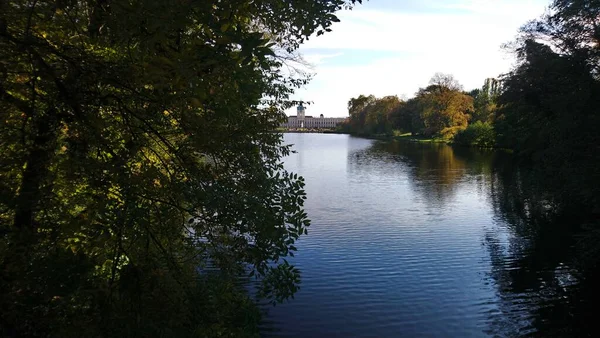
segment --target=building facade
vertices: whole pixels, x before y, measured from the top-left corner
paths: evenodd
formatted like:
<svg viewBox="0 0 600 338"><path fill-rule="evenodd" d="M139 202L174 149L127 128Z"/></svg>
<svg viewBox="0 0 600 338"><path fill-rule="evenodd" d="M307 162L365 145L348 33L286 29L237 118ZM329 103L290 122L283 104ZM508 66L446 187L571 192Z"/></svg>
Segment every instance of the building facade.
<svg viewBox="0 0 600 338"><path fill-rule="evenodd" d="M306 109L301 103L297 108L297 115L293 116L289 116L287 122L282 124L281 127L288 128L304 128L311 129L330 128L334 128L338 125L346 120L346 118L325 118L322 113L319 117L307 116L305 115Z"/></svg>

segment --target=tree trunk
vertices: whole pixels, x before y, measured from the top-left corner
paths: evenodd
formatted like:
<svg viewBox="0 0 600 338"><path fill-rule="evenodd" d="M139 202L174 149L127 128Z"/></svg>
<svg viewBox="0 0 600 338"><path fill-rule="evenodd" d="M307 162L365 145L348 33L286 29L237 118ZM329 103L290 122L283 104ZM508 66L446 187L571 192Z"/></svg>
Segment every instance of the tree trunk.
<svg viewBox="0 0 600 338"><path fill-rule="evenodd" d="M36 120L34 129L35 135L32 146L26 161L23 173L21 185L16 201L14 221L14 225L17 231L29 233L33 232L35 226L34 219L36 210L40 207L40 202L42 199L42 189L44 182L47 178L49 172L48 167L54 153L54 148L57 136L57 131L58 123L55 110L52 109Z"/></svg>

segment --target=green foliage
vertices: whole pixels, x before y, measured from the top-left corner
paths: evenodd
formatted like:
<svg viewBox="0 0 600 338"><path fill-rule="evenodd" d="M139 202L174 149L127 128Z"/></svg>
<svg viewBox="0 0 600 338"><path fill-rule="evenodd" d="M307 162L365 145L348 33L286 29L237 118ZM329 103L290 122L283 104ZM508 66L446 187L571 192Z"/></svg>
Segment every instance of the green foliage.
<svg viewBox="0 0 600 338"><path fill-rule="evenodd" d="M501 92L500 83L497 79L488 78L485 81L481 89L477 89L470 92L469 95L473 97L474 101L474 108L471 120L471 122L481 121L482 122L492 122L497 110L497 99Z"/></svg>
<svg viewBox="0 0 600 338"><path fill-rule="evenodd" d="M392 113L404 103L396 96L386 96L382 98L377 98L372 95L367 96L361 95L357 98L351 98L348 103L349 119L347 123L340 128L344 131L362 135L391 135L393 131Z"/></svg>
<svg viewBox="0 0 600 338"><path fill-rule="evenodd" d="M362 135L386 135L391 136L395 130L420 134L430 137L441 137L447 140L451 139L457 132L466 127L473 108L473 98L463 93L459 84L451 75L438 73L433 77L429 86L419 91L415 97L405 102L400 100L397 96L388 96L381 98L377 98L372 95L367 96L361 95L348 101L348 108L350 117L348 123L341 127L341 131Z"/></svg>
<svg viewBox="0 0 600 338"><path fill-rule="evenodd" d="M482 148L490 148L495 146L496 140L496 136L495 131L491 123L485 122L477 121L455 135L453 142L457 144L477 147Z"/></svg>
<svg viewBox="0 0 600 338"><path fill-rule="evenodd" d="M0 1L0 148L0 299L2 335L24 336L240 336L245 329L235 317L250 312L248 299L240 290L210 286L206 266L220 271L218 285L228 285L241 274L251 273L261 281L265 296L281 302L298 290L299 272L282 260L295 252L294 243L310 224L302 208L305 196L303 179L284 170L280 158L290 153L279 133L271 133L285 117L284 110L293 105L288 96L308 79L281 71L300 44L312 34L327 31L336 18L335 11L361 1L189 1L167 2L155 0L106 1Z"/></svg>
<svg viewBox="0 0 600 338"><path fill-rule="evenodd" d="M423 123L421 133L427 136L442 136L447 139L451 139L455 133L467 126L470 115L473 109L473 99L469 96L463 93L459 84L451 75L441 74L436 74L431 80L429 86L419 91L417 98L421 103L421 109L420 116Z"/></svg>
<svg viewBox="0 0 600 338"><path fill-rule="evenodd" d="M414 135L419 133L424 127L423 122L421 118L421 113L423 109L423 101L418 98L411 98L405 102L405 104L398 108L392 113L394 129L400 130L405 132L409 132Z"/></svg>
<svg viewBox="0 0 600 338"><path fill-rule="evenodd" d="M352 98L348 103L348 107L350 118L348 123L341 130L361 135L392 135L395 130L424 135L428 137L441 137L445 139L451 139L455 133L466 127L470 114L473 109L473 99L462 92L459 84L452 76L439 73L433 77L429 86L419 91L416 97L404 102L394 96L388 96L381 98L377 98L372 95L366 96L362 95L357 98Z"/></svg>

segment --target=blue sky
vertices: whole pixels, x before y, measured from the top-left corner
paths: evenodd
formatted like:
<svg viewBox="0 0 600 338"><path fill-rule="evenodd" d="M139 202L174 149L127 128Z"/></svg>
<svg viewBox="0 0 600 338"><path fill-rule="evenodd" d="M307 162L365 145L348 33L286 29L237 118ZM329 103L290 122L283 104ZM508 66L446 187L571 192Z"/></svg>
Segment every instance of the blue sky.
<svg viewBox="0 0 600 338"><path fill-rule="evenodd" d="M513 40L520 26L544 13L550 0L369 0L351 10L338 13L340 21L332 26L333 31L319 37L312 37L299 51L310 65L314 78L306 87L297 91L295 99L315 102L307 108L307 115L324 115L330 117L347 116L346 104L348 100L361 94L373 94L377 96L392 95L409 98L421 87L425 87L435 72L452 73L466 89L480 88L485 78L497 76L510 70L514 62L513 55L502 49L502 44ZM288 114L296 113L291 109Z"/></svg>

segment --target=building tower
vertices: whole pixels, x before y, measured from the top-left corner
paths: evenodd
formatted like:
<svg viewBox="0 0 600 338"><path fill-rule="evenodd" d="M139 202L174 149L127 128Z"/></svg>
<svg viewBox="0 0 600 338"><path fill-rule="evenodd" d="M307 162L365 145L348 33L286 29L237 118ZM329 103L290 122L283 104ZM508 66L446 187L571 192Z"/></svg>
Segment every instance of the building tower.
<svg viewBox="0 0 600 338"><path fill-rule="evenodd" d="M304 128L305 116L305 107L300 103L297 108L297 118L300 125L300 128Z"/></svg>

